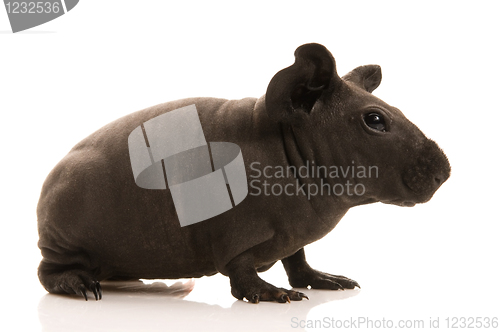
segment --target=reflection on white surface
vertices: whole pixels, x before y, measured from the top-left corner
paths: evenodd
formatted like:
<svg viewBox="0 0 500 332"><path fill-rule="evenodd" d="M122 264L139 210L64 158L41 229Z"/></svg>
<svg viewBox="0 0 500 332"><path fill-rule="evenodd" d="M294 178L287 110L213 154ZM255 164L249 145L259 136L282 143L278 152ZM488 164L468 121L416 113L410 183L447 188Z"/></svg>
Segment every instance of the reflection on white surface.
<svg viewBox="0 0 500 332"><path fill-rule="evenodd" d="M184 283L178 282L169 287L163 281L146 284L140 281L124 282L102 282L103 301L84 301L81 297L49 294L42 297L38 306L38 315L43 331L87 331L90 327L94 331L139 331L147 329L149 331L207 331L236 330L241 331L261 329L268 331L289 329L292 317L304 320L311 309L323 303L349 298L358 294L360 290L332 291L306 290L310 300L283 304L262 302L257 305L235 300L229 308L184 299L193 289L194 281L190 280Z"/></svg>

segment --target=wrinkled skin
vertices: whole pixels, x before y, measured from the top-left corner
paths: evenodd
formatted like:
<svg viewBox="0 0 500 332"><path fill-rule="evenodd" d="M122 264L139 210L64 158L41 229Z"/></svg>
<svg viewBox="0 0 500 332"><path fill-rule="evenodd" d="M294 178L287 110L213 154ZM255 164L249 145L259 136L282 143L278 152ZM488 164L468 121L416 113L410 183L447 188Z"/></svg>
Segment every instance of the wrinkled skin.
<svg viewBox="0 0 500 332"><path fill-rule="evenodd" d="M229 277L233 296L253 302L266 301L288 302L308 298L303 292L278 288L263 280L257 275L281 259L292 287L339 290L360 287L357 282L348 278L315 270L306 263L304 247L328 234L351 207L377 202L408 206L426 202L450 175L450 166L446 157L436 144L430 140L397 109L376 98L371 92L381 83L380 67L373 65L358 67L342 78L337 75L334 57L320 44L305 44L295 51L295 64L277 73L270 82L265 96L258 99L227 100L210 98L195 98L165 103L131 114L105 126L76 145L48 176L44 184L37 210L40 236L39 246L43 256L38 272L41 283L51 293L79 294L87 300L87 292L92 292L96 300L103 298L99 281L112 278L117 279L202 277L220 272ZM240 146L245 163L250 194L236 207L216 217L185 227L180 227L169 190L150 190L139 188L134 182L128 153L127 138L131 131L146 121L166 112L191 104L196 105L207 142L233 142ZM270 186L322 185L327 183L333 186L340 180L328 176L307 177L290 175L285 177L258 178L256 169L314 165L346 167L354 165L377 166L377 177L360 177L347 174L341 180L363 185L363 195L318 195L307 197L299 191L293 195L256 195L263 185L253 180L266 180Z"/></svg>

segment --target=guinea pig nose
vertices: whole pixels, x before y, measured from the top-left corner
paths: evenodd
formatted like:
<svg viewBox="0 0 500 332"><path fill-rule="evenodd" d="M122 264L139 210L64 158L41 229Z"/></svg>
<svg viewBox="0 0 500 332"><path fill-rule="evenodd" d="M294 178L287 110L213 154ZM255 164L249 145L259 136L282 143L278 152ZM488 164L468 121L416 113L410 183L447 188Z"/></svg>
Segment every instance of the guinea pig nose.
<svg viewBox="0 0 500 332"><path fill-rule="evenodd" d="M436 189L438 188L448 179L450 174L449 167L447 169L445 166L444 170L440 170L440 171L434 174L434 184Z"/></svg>

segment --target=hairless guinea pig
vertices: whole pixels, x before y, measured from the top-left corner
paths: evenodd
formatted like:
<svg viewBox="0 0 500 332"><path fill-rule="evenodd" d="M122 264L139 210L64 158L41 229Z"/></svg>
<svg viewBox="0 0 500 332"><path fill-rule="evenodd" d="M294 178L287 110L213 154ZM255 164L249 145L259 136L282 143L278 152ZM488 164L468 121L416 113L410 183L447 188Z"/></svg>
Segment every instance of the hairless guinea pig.
<svg viewBox="0 0 500 332"><path fill-rule="evenodd" d="M305 260L304 247L328 234L352 206L377 202L406 206L427 202L450 174L450 165L444 153L399 111L371 94L381 81L381 68L376 65L360 66L341 78L337 73L334 58L323 45L306 43L295 50L295 63L277 73L272 79L264 97L238 100L195 98L169 102L127 115L103 127L80 142L58 163L45 180L37 209L40 248L43 256L38 271L39 280L48 292L77 294L87 299L87 291L92 291L97 301L103 297L99 281L107 279L171 279L212 275L219 272L229 277L233 297L251 302L268 301L284 302L308 298L302 292L275 287L261 279L257 272L268 270L278 259L283 262L291 287L339 290L360 287L353 279L318 271L310 267Z"/></svg>

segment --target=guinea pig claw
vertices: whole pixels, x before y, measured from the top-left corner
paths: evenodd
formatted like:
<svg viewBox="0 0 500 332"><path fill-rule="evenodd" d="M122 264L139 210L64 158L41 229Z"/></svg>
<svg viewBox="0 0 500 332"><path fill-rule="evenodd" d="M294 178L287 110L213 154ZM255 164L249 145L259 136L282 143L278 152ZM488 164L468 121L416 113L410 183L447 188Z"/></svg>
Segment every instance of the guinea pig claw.
<svg viewBox="0 0 500 332"><path fill-rule="evenodd" d="M255 303L259 303L260 298L258 294L254 294L250 302Z"/></svg>
<svg viewBox="0 0 500 332"><path fill-rule="evenodd" d="M81 296L82 295L85 299L87 302L88 300L88 298L86 289L82 284L79 288L79 292Z"/></svg>
<svg viewBox="0 0 500 332"><path fill-rule="evenodd" d="M280 298L280 301L279 302L283 303L287 302L289 303L291 302L289 296L287 294L283 294Z"/></svg>
<svg viewBox="0 0 500 332"><path fill-rule="evenodd" d="M99 282L98 281L94 281L96 282L92 283L91 287L90 287L94 295L96 301L102 299L102 290Z"/></svg>
<svg viewBox="0 0 500 332"><path fill-rule="evenodd" d="M97 280L96 285L96 290L99 296L99 300L103 299L102 298L102 289L100 284Z"/></svg>
<svg viewBox="0 0 500 332"><path fill-rule="evenodd" d="M307 295L301 292L298 292L298 296L299 294L300 298L304 298L308 300L309 300L309 299Z"/></svg>

